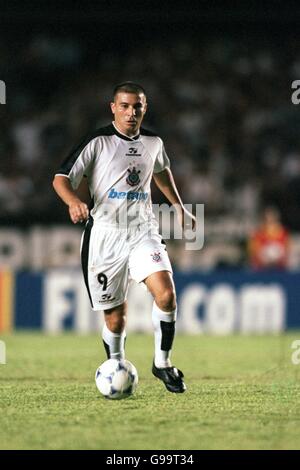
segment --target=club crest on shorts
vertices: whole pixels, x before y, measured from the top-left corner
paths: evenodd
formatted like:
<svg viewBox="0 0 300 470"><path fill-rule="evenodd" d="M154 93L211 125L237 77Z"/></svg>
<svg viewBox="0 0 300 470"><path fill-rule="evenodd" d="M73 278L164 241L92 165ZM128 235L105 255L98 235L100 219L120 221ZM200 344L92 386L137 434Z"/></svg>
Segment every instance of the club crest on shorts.
<svg viewBox="0 0 300 470"><path fill-rule="evenodd" d="M155 262L160 262L161 260L161 253L159 252L155 252L151 254L152 260Z"/></svg>
<svg viewBox="0 0 300 470"><path fill-rule="evenodd" d="M139 176L140 170L137 171L135 166L133 166L131 170L130 168L127 170L129 174L126 179L126 182L131 186L135 186L140 183L140 178Z"/></svg>

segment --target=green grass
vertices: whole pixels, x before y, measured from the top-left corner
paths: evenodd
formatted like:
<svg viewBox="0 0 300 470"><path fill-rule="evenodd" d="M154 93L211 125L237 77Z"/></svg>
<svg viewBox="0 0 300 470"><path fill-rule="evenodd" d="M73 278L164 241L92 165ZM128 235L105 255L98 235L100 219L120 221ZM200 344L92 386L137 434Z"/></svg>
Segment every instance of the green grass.
<svg viewBox="0 0 300 470"><path fill-rule="evenodd" d="M300 338L300 331L292 334L280 336L241 336L219 337L197 336L177 336L172 361L184 371L188 390L185 394L172 394L150 373L153 349L153 337L141 335L129 335L127 342L127 356L137 367L139 374L139 385L135 395L123 401L110 401L101 397L95 386L94 375L96 368L105 358L98 336L77 336L70 334L54 337L31 333L19 333L2 337L7 346L7 365L0 365L0 449L177 449L300 449L300 365L296 366L291 363L291 341Z"/></svg>

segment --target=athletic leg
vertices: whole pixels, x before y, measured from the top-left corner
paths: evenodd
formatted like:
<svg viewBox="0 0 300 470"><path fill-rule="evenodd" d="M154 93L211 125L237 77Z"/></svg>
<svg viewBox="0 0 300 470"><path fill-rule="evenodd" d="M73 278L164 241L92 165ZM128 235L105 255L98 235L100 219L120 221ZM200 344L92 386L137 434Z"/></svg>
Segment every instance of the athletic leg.
<svg viewBox="0 0 300 470"><path fill-rule="evenodd" d="M170 357L175 333L176 313L176 297L174 284L172 276L172 267L164 244L161 237L157 231L157 227L151 227L151 230L146 229L132 246L129 258L129 266L131 278L138 282L144 282L154 298L153 310L152 315L154 327L155 349L155 355L152 370L154 375L164 382L167 389L172 392L179 393L184 392L186 388L182 380L183 373L172 366Z"/></svg>
<svg viewBox="0 0 300 470"><path fill-rule="evenodd" d="M125 345L126 335L125 328L126 324L127 306L126 300L124 303L116 307L111 308L104 311L104 317L105 321L103 329L102 334L103 343L105 348L108 359L112 358L117 359L125 359Z"/></svg>
<svg viewBox="0 0 300 470"><path fill-rule="evenodd" d="M175 333L175 326L177 309L176 304L176 298L175 289L172 277L170 273L166 271L152 273L145 281L145 282L154 299L152 314L152 319L154 327L155 345L155 358L154 360L156 367L170 367L171 363L170 356Z"/></svg>
<svg viewBox="0 0 300 470"><path fill-rule="evenodd" d="M152 371L155 376L163 381L168 390L175 393L181 393L185 391L186 387L182 379L183 375L181 371L172 366L170 357L175 333L176 316L177 312L175 287L171 273L167 271L160 271L154 273L147 277L144 281L154 298L152 317L154 327L155 347L155 354Z"/></svg>

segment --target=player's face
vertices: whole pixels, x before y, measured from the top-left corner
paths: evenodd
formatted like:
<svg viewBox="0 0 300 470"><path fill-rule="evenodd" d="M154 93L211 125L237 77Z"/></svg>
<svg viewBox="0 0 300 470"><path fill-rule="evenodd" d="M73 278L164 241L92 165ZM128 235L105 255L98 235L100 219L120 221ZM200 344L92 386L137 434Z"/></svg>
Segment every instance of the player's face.
<svg viewBox="0 0 300 470"><path fill-rule="evenodd" d="M147 107L146 98L144 94L125 93L119 92L115 97L115 101L111 105L111 109L115 119L115 123L118 129L123 133L129 136L136 134L141 125Z"/></svg>

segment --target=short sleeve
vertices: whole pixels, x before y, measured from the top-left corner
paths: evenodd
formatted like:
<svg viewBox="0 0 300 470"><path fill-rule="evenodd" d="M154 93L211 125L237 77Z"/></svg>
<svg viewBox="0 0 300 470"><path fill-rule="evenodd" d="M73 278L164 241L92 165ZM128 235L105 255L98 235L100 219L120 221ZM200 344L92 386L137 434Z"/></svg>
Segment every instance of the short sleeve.
<svg viewBox="0 0 300 470"><path fill-rule="evenodd" d="M161 139L159 139L160 143L160 149L157 155L154 166L154 173L158 173L163 171L164 169L169 168L170 168L170 161L165 150L163 142Z"/></svg>
<svg viewBox="0 0 300 470"><path fill-rule="evenodd" d="M88 142L85 141L74 150L69 155L65 160L59 169L56 174L61 175L67 176L70 180L73 189L77 189L83 177L84 176L88 176L94 159L95 147L95 139Z"/></svg>

